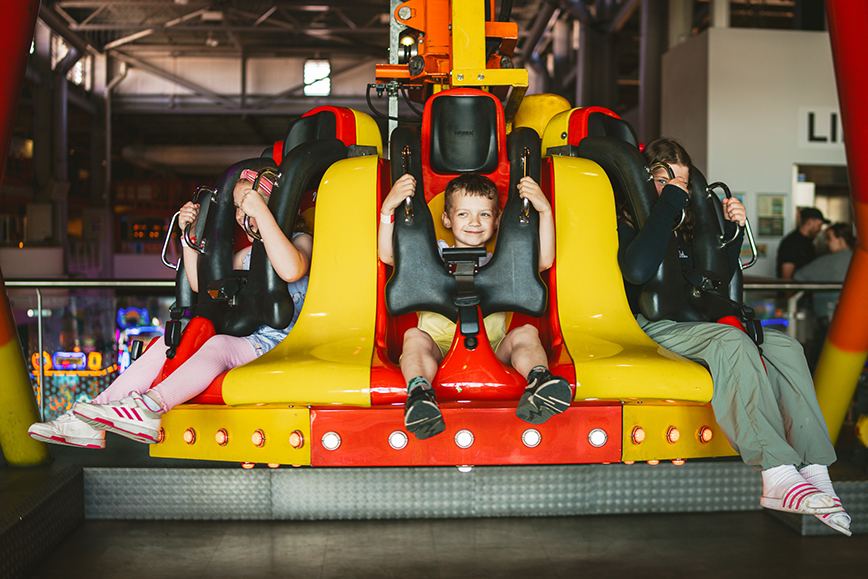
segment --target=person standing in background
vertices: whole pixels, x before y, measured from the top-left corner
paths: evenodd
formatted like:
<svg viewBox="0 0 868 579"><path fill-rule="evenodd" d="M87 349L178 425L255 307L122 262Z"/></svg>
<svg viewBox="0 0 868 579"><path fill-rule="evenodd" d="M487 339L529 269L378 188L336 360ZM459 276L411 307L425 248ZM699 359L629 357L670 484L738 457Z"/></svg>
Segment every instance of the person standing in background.
<svg viewBox="0 0 868 579"><path fill-rule="evenodd" d="M776 265L776 277L783 279L793 279L794 272L816 258L816 250L814 246L814 240L825 224L831 223L823 215L821 211L813 207L805 207L800 210L800 224L796 229L782 239L778 247Z"/></svg>
<svg viewBox="0 0 868 579"><path fill-rule="evenodd" d="M814 282L844 282L856 241L850 224L839 222L827 228L823 233L828 252L795 271L794 277L795 281ZM827 334L831 318L837 303L840 291L814 291L811 296L816 325L813 337L806 346L806 353L811 369L815 368Z"/></svg>

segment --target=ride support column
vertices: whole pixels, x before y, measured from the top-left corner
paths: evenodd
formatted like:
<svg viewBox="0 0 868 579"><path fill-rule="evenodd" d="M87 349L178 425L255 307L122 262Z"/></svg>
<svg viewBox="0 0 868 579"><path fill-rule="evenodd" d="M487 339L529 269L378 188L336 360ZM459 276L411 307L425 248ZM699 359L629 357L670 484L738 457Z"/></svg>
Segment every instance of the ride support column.
<svg viewBox="0 0 868 579"><path fill-rule="evenodd" d="M863 0L826 0L826 6L843 130L845 135L846 155L857 236L857 243L814 378L818 401L827 423L832 441L836 441L868 355L868 301L865 297L868 292L868 110L864 102L864 96L868 91L868 61L864 59L865 34L868 29L868 4Z"/></svg>

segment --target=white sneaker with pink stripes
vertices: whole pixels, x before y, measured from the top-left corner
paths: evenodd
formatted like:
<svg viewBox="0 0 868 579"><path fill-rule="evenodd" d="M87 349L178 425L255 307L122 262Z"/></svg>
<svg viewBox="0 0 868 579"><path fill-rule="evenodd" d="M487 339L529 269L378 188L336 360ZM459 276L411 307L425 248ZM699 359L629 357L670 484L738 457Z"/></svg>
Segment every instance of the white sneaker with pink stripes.
<svg viewBox="0 0 868 579"><path fill-rule="evenodd" d="M150 444L158 443L161 419L159 414L150 410L142 400L142 396L136 393L119 401L104 404L82 403L76 403L72 410L76 417L96 428L112 432L139 442Z"/></svg>

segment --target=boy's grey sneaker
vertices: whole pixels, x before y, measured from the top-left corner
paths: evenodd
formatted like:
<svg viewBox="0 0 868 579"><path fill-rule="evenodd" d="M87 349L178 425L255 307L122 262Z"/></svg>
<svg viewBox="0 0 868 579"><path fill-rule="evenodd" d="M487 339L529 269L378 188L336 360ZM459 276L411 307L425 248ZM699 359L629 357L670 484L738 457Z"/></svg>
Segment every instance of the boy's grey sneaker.
<svg viewBox="0 0 868 579"><path fill-rule="evenodd" d="M542 424L555 415L563 412L568 409L572 401L572 391L566 379L553 375L549 370L543 371L531 372L528 378L528 384L516 408L516 415L521 419L532 424Z"/></svg>
<svg viewBox="0 0 868 579"><path fill-rule="evenodd" d="M153 444L159 442L159 434L161 422L160 414L150 410L142 400L141 395L136 393L118 401L105 404L77 403L73 406L73 412L75 416L96 428L109 431L142 443Z"/></svg>
<svg viewBox="0 0 868 579"><path fill-rule="evenodd" d="M445 430L445 423L437 403L433 389L420 387L413 389L407 400L405 407L405 428L421 440L435 436Z"/></svg>
<svg viewBox="0 0 868 579"><path fill-rule="evenodd" d="M85 448L96 448L101 449L105 448L105 432L95 428L75 417L72 411L68 411L52 421L35 423L28 428L28 434L36 440L48 443Z"/></svg>

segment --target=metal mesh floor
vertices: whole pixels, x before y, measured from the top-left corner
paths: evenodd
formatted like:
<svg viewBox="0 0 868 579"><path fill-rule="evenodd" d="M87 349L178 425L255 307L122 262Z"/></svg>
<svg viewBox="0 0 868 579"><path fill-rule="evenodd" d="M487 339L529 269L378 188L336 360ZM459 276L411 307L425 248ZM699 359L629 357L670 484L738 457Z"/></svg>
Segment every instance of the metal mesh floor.
<svg viewBox="0 0 868 579"><path fill-rule="evenodd" d="M465 473L453 467L434 468L282 469L158 469L90 468L85 470L85 514L88 519L269 520L375 519L528 516L757 510L761 487L761 476L739 461L685 464L681 466L636 464L503 467L476 467Z"/></svg>
<svg viewBox="0 0 868 579"><path fill-rule="evenodd" d="M666 464L476 467L465 473L453 467L421 468L272 469L86 468L84 473L86 519L169 520L347 520L514 517L737 511L760 510L761 475L737 460L688 463L680 466ZM852 532L868 534L868 480L835 482L837 491L853 519ZM802 535L836 535L814 517L768 512Z"/></svg>

